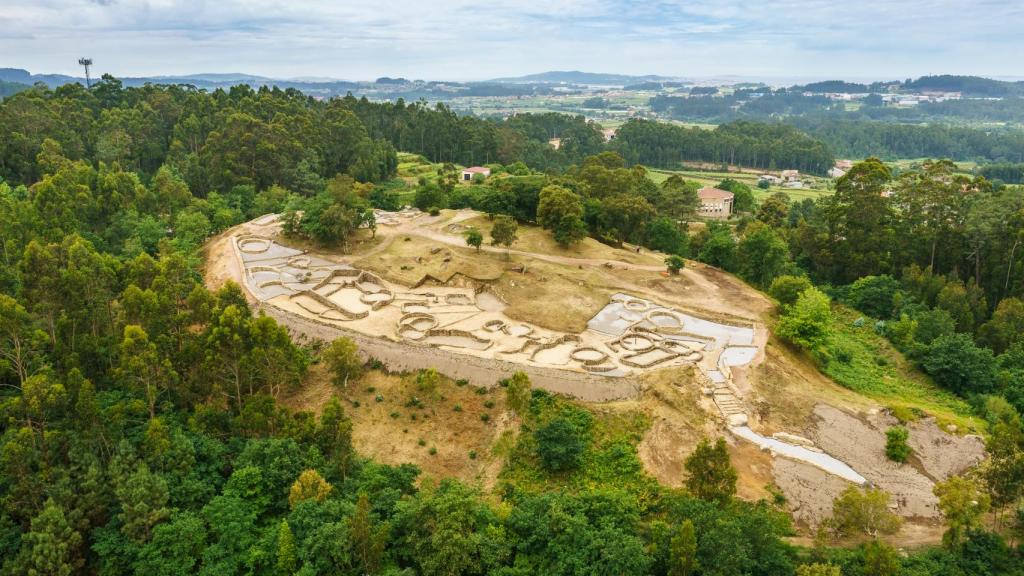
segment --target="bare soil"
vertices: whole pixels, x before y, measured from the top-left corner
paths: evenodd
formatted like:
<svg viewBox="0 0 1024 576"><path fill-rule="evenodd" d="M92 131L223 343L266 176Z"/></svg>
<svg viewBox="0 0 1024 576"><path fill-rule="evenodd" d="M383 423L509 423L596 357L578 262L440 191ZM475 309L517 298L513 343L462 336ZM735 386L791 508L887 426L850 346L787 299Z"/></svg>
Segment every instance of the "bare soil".
<svg viewBox="0 0 1024 576"><path fill-rule="evenodd" d="M319 412L329 399L336 396L342 399L347 413L353 422L353 443L358 453L391 466L410 462L420 467L426 480L454 477L489 491L493 488L504 458L495 454L493 448L503 434L518 434L518 421L507 409L501 388L480 395L474 385L459 386L446 377L434 393L418 389L414 377L371 371L358 381L350 384L347 390L339 390L332 385L323 365L313 367L304 385L293 394L282 399L282 404L295 409ZM413 397L423 404L423 408L408 405ZM486 413L488 422L481 418ZM489 409L485 403L494 403Z"/></svg>

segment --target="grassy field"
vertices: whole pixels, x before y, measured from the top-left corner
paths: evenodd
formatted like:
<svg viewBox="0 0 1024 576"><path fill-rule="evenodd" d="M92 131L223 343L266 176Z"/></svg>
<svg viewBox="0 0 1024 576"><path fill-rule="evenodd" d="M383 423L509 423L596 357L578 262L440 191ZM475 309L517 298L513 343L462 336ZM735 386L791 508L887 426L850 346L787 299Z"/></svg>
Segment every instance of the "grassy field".
<svg viewBox="0 0 1024 576"><path fill-rule="evenodd" d="M843 386L889 407L902 418L912 418L923 413L934 416L942 423L956 424L962 431L982 431L984 422L972 416L972 409L966 401L935 385L928 377L918 370L882 336L875 332L873 323L869 321L858 327L854 322L863 315L844 306L835 306L834 339L830 348L834 358L822 367L822 371Z"/></svg>
<svg viewBox="0 0 1024 576"><path fill-rule="evenodd" d="M892 161L887 161L886 164L892 168L900 170L909 170L918 166L931 158L914 158L912 159L903 159ZM960 161L955 163L960 173L966 175L971 175L978 166L978 162L968 161Z"/></svg>
<svg viewBox="0 0 1024 576"><path fill-rule="evenodd" d="M742 172L712 172L692 170L672 170L648 169L648 175L656 183L660 184L673 175L679 175L686 180L695 181L706 186L715 186L727 177L748 185L753 191L756 200L760 201L777 192L785 192L793 202L805 199L816 199L826 195L831 194L831 190L820 188L791 189L778 186L772 186L765 191L757 187L759 175L754 173ZM823 179L816 179L816 186L824 186L827 181Z"/></svg>

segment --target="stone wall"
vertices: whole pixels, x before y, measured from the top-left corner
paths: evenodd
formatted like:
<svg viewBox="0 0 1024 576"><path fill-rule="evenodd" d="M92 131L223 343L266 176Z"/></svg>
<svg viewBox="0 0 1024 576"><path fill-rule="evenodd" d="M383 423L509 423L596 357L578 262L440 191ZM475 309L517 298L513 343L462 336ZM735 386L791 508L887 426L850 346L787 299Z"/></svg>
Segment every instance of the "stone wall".
<svg viewBox="0 0 1024 576"><path fill-rule="evenodd" d="M589 401L596 402L638 397L640 388L631 377L612 377L524 364L457 353L414 342L398 342L382 337L375 337L293 314L265 301L258 308L293 332L329 342L343 335L353 340L359 346L362 356L375 358L393 371L411 371L428 368L433 368L454 379L463 378L478 386L494 386L502 379L510 377L516 370L526 373L535 387Z"/></svg>

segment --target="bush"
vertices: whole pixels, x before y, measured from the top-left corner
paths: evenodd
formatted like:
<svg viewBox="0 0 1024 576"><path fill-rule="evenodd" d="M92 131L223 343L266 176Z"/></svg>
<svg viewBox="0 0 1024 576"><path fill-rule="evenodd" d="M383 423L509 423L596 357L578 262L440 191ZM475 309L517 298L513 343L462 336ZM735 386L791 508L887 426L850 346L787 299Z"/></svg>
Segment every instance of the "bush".
<svg viewBox="0 0 1024 576"><path fill-rule="evenodd" d="M810 280L805 277L801 276L782 275L774 279L769 288L768 292L771 297L778 301L781 307L785 308L795 304L801 293L812 286Z"/></svg>
<svg viewBox="0 0 1024 576"><path fill-rule="evenodd" d="M902 426L895 426L888 429L886 433L887 440L885 449L887 457L891 460L902 463L906 462L912 451L907 442L909 434L907 429Z"/></svg>
<svg viewBox="0 0 1024 576"><path fill-rule="evenodd" d="M859 279L852 284L847 295L848 302L856 309L875 318L888 319L892 317L900 287L899 282L888 274L878 276L866 276Z"/></svg>
<svg viewBox="0 0 1024 576"><path fill-rule="evenodd" d="M416 380L417 389L422 392L431 394L435 393L440 383L440 375L435 369L431 368L432 369L422 369L417 373Z"/></svg>
<svg viewBox="0 0 1024 576"><path fill-rule="evenodd" d="M977 347L968 335L960 333L938 337L924 355L922 367L931 375L938 384L958 394L981 394L990 392L995 387L996 377L995 357L990 349Z"/></svg>
<svg viewBox="0 0 1024 576"><path fill-rule="evenodd" d="M685 260L677 255L673 254L665 258L665 264L669 272L674 275L678 275L685 265Z"/></svg>
<svg viewBox="0 0 1024 576"><path fill-rule="evenodd" d="M849 364L852 360L854 355L848 346L836 346L833 350L833 355L836 361L840 362L844 364Z"/></svg>
<svg viewBox="0 0 1024 576"><path fill-rule="evenodd" d="M556 417L545 425L540 427L534 434L537 442L537 452L545 469L551 472L559 472L577 468L581 461L589 439L588 430L584 430L577 424L564 417Z"/></svg>
<svg viewBox="0 0 1024 576"><path fill-rule="evenodd" d="M812 287L802 292L794 305L786 310L777 327L777 332L779 336L803 348L812 354L821 355L825 350L831 338L831 326L832 320L831 305L829 297L816 288Z"/></svg>

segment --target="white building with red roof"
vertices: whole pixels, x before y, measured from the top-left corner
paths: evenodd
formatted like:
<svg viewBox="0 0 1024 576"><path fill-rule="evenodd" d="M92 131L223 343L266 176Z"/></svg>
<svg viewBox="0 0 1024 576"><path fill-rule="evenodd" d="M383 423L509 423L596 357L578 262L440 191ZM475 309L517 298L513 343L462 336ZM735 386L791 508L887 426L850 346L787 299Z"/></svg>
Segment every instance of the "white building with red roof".
<svg viewBox="0 0 1024 576"><path fill-rule="evenodd" d="M476 174L480 174L484 177L490 176L491 172L489 168L476 166L464 169L461 173L461 179L466 182L471 181Z"/></svg>
<svg viewBox="0 0 1024 576"><path fill-rule="evenodd" d="M719 219L726 219L731 216L733 207L734 194L731 192L712 187L704 187L697 192L701 203L698 209L698 214L703 217Z"/></svg>

